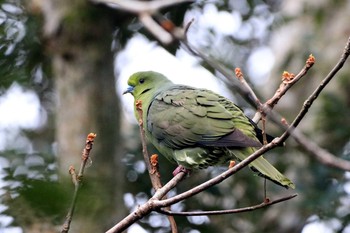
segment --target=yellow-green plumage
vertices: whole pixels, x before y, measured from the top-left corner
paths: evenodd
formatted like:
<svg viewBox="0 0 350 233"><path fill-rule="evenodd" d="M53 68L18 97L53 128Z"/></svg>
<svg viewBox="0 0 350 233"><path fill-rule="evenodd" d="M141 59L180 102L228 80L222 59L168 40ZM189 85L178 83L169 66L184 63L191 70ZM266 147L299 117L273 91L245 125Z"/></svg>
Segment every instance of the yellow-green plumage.
<svg viewBox="0 0 350 233"><path fill-rule="evenodd" d="M226 98L206 89L199 89L187 86L174 84L163 75L152 71L135 73L128 79L129 89L124 93L130 93L134 96L135 102L140 99L142 102L144 126L147 139L168 159L188 169L198 169L205 168L209 166L228 164L228 161L236 159L243 160L255 151L261 144L257 137L257 129L238 107ZM261 156L250 164L251 168L263 176L282 186L294 188L294 184ZM136 118L138 118L137 112L135 111Z"/></svg>

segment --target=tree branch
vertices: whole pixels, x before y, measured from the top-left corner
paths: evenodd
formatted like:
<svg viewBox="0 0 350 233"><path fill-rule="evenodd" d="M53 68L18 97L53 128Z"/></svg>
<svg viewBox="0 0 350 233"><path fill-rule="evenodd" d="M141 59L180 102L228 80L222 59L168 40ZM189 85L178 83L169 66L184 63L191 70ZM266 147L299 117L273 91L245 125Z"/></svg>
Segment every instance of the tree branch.
<svg viewBox="0 0 350 233"><path fill-rule="evenodd" d="M170 6L179 4L187 2L194 2L194 0L159 0L147 1L125 0L91 0L92 2L108 4L109 6L122 10L131 12L137 14L147 13L151 15L162 9Z"/></svg>
<svg viewBox="0 0 350 233"><path fill-rule="evenodd" d="M310 68L314 65L315 61L315 57L311 54L305 63L305 65L302 69L296 76L285 71L283 74L282 82L278 89L275 93L273 97L269 99L266 103L270 108L273 108L284 95L289 89L303 77L306 75Z"/></svg>
<svg viewBox="0 0 350 233"><path fill-rule="evenodd" d="M163 27L158 24L152 17L154 15L158 15L159 10L170 6L188 2L194 2L194 0L159 0L147 1L125 0L90 0L93 2L106 4L110 6L115 8L133 13L138 15L140 21L161 43L166 44L170 44L174 39L172 35ZM183 35L184 33L177 32L176 35Z"/></svg>
<svg viewBox="0 0 350 233"><path fill-rule="evenodd" d="M159 41L164 44L169 44L173 41L173 37L165 30L152 18L150 14L146 13L140 13L139 15L139 19L143 24Z"/></svg>
<svg viewBox="0 0 350 233"><path fill-rule="evenodd" d="M275 93L265 104L268 108L273 109L274 107L290 88L302 78L306 75L310 68L314 65L315 61L314 55L310 55L301 71L295 76L295 75L286 71L283 72L282 78L282 82L279 87L275 92ZM261 112L258 111L253 118L253 121L257 123L261 118Z"/></svg>
<svg viewBox="0 0 350 233"><path fill-rule="evenodd" d="M170 211L162 209L156 210L158 212L166 215L177 216L195 216L212 215L233 214L239 213L248 212L263 208L291 199L297 196L297 194L294 194L284 197L271 201L265 201L257 205L246 207L227 210L204 211L200 211L182 212L178 212Z"/></svg>
<svg viewBox="0 0 350 233"><path fill-rule="evenodd" d="M243 74L240 68L236 68L235 70L235 74L237 78L240 82L243 87L250 93L250 98L251 96L252 100L256 102L256 104L260 105L261 103L257 96L253 90L250 86L245 79Z"/></svg>
<svg viewBox="0 0 350 233"><path fill-rule="evenodd" d="M157 190L162 187L162 185L159 176L157 175L158 171L154 171L155 168L153 167L150 161L150 158L148 153L146 140L145 137L145 132L143 126L143 117L142 103L141 101L137 101L135 105L138 113L139 115L139 126L141 138L142 148L142 152L144 159L150 178L152 185L155 190Z"/></svg>
<svg viewBox="0 0 350 233"><path fill-rule="evenodd" d="M125 230L131 225L142 218L150 213L154 210L158 208L160 208L155 205L155 200L159 200L162 198L173 188L183 179L186 174L182 172L180 172L169 181L169 182L159 189L156 192L151 199L150 199L145 203L139 206L138 208L123 219L114 226L107 231L106 233L116 233L121 232Z"/></svg>
<svg viewBox="0 0 350 233"><path fill-rule="evenodd" d="M344 49L344 50L339 60L332 70L330 72L322 81L320 84L314 91L307 99L304 103L303 107L297 116L292 124L295 128L297 126L304 117L313 103L318 97L319 95L326 86L335 76L340 69L341 69L348 58L350 54L350 37L349 37Z"/></svg>
<svg viewBox="0 0 350 233"><path fill-rule="evenodd" d="M299 130L295 129L292 131L292 135L295 141L297 141L303 148L305 150L313 157L317 159L320 163L324 164L324 165L340 169L346 171L350 171L350 161L346 160L340 158L335 156L326 150L320 147L314 142L302 134Z"/></svg>
<svg viewBox="0 0 350 233"><path fill-rule="evenodd" d="M82 156L82 160L79 171L78 175L77 175L73 166L72 165L69 169L69 173L71 174L72 180L73 183L75 187L73 197L73 199L65 221L62 227L61 233L68 233L70 228L70 226L74 212L77 198L79 190L81 186L83 178L83 176L86 165L90 158L90 152L92 148L96 134L92 133L89 133L87 137L84 150L83 149Z"/></svg>
<svg viewBox="0 0 350 233"><path fill-rule="evenodd" d="M143 118L142 101L140 100L141 101L137 101L135 105L139 115L139 123L140 133L142 145L142 149L144 160L148 169L148 171L152 184L153 188L156 190L161 189L162 185L160 178L160 174L158 168L159 168L158 161L158 156L153 154L150 158L148 154L146 139L145 138L145 132L143 126ZM168 219L171 226L172 232L173 233L177 233L177 225L174 218L172 216L168 216Z"/></svg>
<svg viewBox="0 0 350 233"><path fill-rule="evenodd" d="M185 174L183 174L180 176L176 176L164 186L162 185L160 180L158 166L158 162L154 155L150 158L148 153L146 140L145 136L145 132L143 126L143 120L142 118L143 114L142 105L142 101L141 100L137 101L136 101L135 105L139 116L139 126L142 146L142 150L145 163L149 173L153 188L155 189L156 193L154 194L154 198L156 198L160 199L164 197L168 191L174 187L177 183L173 183L179 179L175 179L179 177L183 178ZM161 187L163 191L158 191Z"/></svg>

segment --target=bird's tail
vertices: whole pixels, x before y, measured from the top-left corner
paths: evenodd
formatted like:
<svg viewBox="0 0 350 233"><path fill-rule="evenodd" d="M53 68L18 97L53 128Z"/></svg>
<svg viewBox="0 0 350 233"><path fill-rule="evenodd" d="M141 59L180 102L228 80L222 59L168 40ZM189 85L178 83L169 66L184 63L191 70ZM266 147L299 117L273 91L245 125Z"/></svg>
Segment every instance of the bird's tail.
<svg viewBox="0 0 350 233"><path fill-rule="evenodd" d="M295 187L294 183L282 174L271 164L262 156L261 156L249 164L250 168L261 176L270 180L277 184L282 186L286 188L290 188L294 189ZM241 160L245 159L247 156L253 153L255 149L253 148L246 148L243 150L237 150L233 151L231 150L238 159Z"/></svg>

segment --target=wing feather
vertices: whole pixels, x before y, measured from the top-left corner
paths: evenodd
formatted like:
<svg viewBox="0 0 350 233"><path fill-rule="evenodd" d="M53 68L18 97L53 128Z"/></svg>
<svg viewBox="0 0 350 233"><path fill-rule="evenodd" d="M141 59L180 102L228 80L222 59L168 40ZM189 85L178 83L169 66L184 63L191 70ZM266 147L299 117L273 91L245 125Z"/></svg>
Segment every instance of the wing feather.
<svg viewBox="0 0 350 233"><path fill-rule="evenodd" d="M254 126L250 124L249 120L239 108L230 101L225 98L210 91L202 89L196 89L184 86L175 86L158 94L149 107L147 115L147 129L152 136L160 143L175 149L198 146L199 145L205 146L230 147L260 147L261 145L255 136Z"/></svg>

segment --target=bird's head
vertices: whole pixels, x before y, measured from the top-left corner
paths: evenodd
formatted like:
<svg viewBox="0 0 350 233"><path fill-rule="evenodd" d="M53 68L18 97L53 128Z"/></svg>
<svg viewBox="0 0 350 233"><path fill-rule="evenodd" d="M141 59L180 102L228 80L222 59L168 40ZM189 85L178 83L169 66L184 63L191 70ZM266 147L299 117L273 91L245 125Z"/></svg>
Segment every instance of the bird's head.
<svg viewBox="0 0 350 233"><path fill-rule="evenodd" d="M151 71L147 71L145 72L139 72L135 73L129 77L128 82L129 87L123 93L123 94L130 93L134 96L135 99L139 99L142 95L152 93L154 93L162 87L167 84L173 83L169 80L163 75L159 73Z"/></svg>

